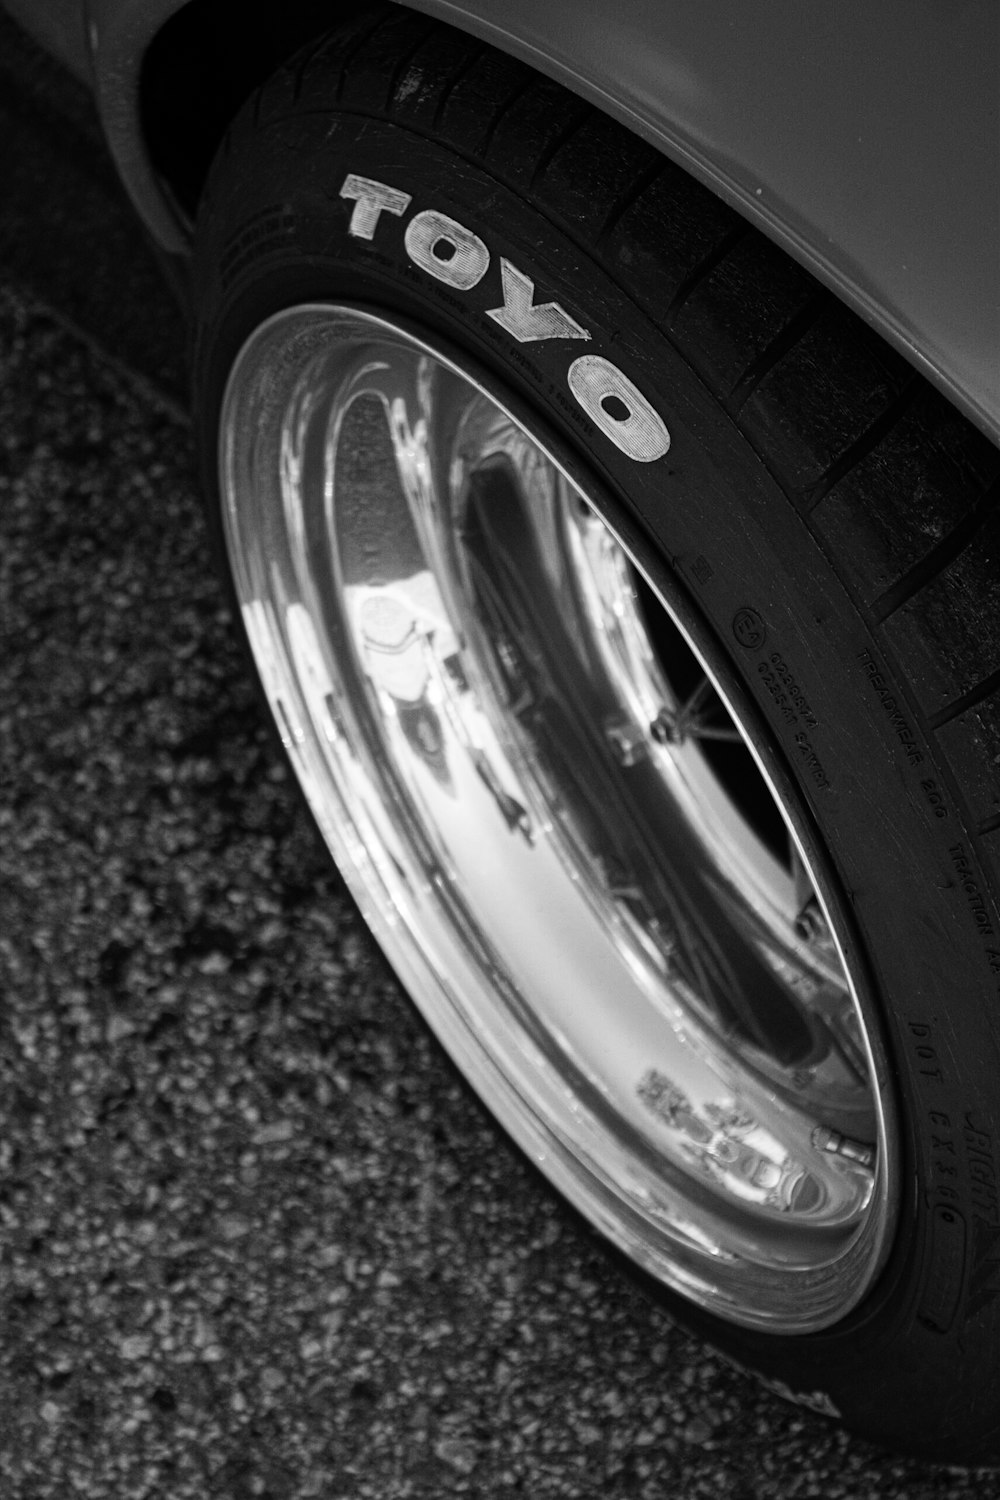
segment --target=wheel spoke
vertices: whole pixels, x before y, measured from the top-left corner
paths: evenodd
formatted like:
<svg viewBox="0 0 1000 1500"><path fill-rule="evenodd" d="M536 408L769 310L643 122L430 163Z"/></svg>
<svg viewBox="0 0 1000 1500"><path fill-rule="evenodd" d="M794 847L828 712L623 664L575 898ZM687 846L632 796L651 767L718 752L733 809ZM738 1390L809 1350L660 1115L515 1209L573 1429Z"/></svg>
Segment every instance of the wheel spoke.
<svg viewBox="0 0 1000 1500"><path fill-rule="evenodd" d="M704 676L691 695L677 708L662 707L650 726L650 733L659 743L681 745L686 742L710 741L743 745L742 735L732 724L718 699L714 686L708 677ZM712 722L720 718L727 719L726 723Z"/></svg>

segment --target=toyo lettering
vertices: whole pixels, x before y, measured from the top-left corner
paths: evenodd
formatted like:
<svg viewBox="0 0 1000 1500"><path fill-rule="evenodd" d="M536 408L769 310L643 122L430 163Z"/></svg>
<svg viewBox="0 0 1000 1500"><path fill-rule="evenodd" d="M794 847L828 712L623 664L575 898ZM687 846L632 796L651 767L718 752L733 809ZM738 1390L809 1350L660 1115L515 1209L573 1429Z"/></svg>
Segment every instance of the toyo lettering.
<svg viewBox="0 0 1000 1500"><path fill-rule="evenodd" d="M340 197L356 201L349 225L349 232L352 236L368 240L373 240L382 211L386 211L398 217L405 212L411 201L411 195L373 180L349 174L341 187Z"/></svg>
<svg viewBox="0 0 1000 1500"><path fill-rule="evenodd" d="M554 302L539 304L534 303L534 283L507 259L501 257L501 272L504 303L502 307L488 310L487 315L510 333L521 343L556 337L565 337L588 340L592 335Z"/></svg>
<svg viewBox="0 0 1000 1500"><path fill-rule="evenodd" d="M586 353L570 361L566 373L567 387L582 410L620 451L636 462L652 462L666 454L671 442L666 424L647 398L616 364L599 354ZM423 272L458 291L467 292L481 283L493 259L484 240L452 217L428 208L410 217L404 232L404 245L410 261ZM534 280L504 256L499 259L503 305L486 310L486 315L520 344L555 339L591 341L591 334L556 301L536 302ZM339 196L354 203L347 230L352 237L370 241L375 238L383 213L399 218L407 214L412 201L411 195L387 184L351 173L344 180Z"/></svg>
<svg viewBox="0 0 1000 1500"><path fill-rule="evenodd" d="M490 251L481 239L456 221L433 210L426 210L416 215L406 227L405 246L412 262L437 279L463 292L475 287L486 273L490 263Z"/></svg>

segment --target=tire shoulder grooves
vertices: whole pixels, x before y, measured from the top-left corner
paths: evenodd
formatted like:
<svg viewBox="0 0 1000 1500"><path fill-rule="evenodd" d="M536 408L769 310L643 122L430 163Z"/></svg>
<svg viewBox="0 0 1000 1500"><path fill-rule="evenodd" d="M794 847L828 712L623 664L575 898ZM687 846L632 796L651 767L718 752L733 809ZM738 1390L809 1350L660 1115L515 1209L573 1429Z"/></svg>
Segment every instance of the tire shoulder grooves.
<svg viewBox="0 0 1000 1500"><path fill-rule="evenodd" d="M870 608L879 625L913 598L951 564L956 561L986 523L1000 502L1000 479L984 492L962 520L955 525L926 555L910 568L892 585L873 601Z"/></svg>
<svg viewBox="0 0 1000 1500"><path fill-rule="evenodd" d="M556 156L573 138L592 115L593 107L581 100L578 106L569 116L563 126L540 154L533 167L528 186L528 191L533 191L539 186L546 171Z"/></svg>
<svg viewBox="0 0 1000 1500"><path fill-rule="evenodd" d="M817 482L803 492L801 509L806 514L818 505L832 489L888 435L911 406L924 385L923 379L915 370L897 396L889 401L883 411L857 439L844 450L839 459L834 461Z"/></svg>
<svg viewBox="0 0 1000 1500"><path fill-rule="evenodd" d="M413 60L433 34L437 27L433 21L425 20L425 24L411 45L403 51L392 70L386 95L385 112L389 114L400 85Z"/></svg>
<svg viewBox="0 0 1000 1500"><path fill-rule="evenodd" d="M443 89L436 106L431 129L440 130L445 111L458 86L475 68L486 55L489 49L487 44L483 43L477 47L473 47L465 60L456 70Z"/></svg>
<svg viewBox="0 0 1000 1500"><path fill-rule="evenodd" d="M635 180L617 199L611 206L594 240L595 248L603 249L607 241L621 220L629 210L656 181L664 170L665 163L663 159L650 164L639 172Z"/></svg>
<svg viewBox="0 0 1000 1500"><path fill-rule="evenodd" d="M932 731L936 731L969 710L974 708L1000 690L1000 667L973 687L939 710L927 716L927 723Z"/></svg>
<svg viewBox="0 0 1000 1500"><path fill-rule="evenodd" d="M732 415L738 415L762 383L813 327L832 300L824 288L818 288L801 309L792 316L781 331L748 365L728 393L726 404Z"/></svg>

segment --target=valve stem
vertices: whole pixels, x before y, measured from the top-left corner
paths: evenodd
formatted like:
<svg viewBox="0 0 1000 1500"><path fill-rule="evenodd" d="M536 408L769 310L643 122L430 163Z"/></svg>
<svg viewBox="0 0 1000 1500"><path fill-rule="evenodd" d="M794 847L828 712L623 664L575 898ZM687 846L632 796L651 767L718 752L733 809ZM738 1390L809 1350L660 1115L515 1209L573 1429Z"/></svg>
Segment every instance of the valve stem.
<svg viewBox="0 0 1000 1500"><path fill-rule="evenodd" d="M815 1149L825 1153L841 1156L869 1168L873 1168L875 1163L875 1151L874 1147L846 1136L829 1127L820 1125L812 1131L812 1143Z"/></svg>

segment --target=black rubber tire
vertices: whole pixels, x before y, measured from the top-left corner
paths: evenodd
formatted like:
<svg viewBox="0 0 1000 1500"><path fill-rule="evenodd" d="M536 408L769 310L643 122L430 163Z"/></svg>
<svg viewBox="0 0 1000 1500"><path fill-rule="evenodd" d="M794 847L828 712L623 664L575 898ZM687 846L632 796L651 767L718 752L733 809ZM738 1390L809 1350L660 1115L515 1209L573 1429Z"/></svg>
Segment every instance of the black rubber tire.
<svg viewBox="0 0 1000 1500"><path fill-rule="evenodd" d="M271 313L298 302L338 298L392 310L438 333L503 379L609 488L639 543L673 570L740 677L809 807L852 907L883 1015L904 1141L899 1225L890 1259L873 1292L844 1322L820 1334L782 1339L727 1326L651 1286L680 1319L781 1392L892 1446L956 1464L1000 1462L1000 511L997 505L1000 455L854 316L701 186L607 118L515 61L454 31L392 7L331 35L279 71L238 116L218 156L200 209L195 276L197 302L196 403L207 494L216 496L217 419L228 372L243 341ZM645 463L619 449L573 400L565 375L576 349L559 337L519 344L484 313L501 304L501 255L532 277L536 303L554 300L592 333L586 348L620 368L665 419L671 441L668 456ZM459 290L413 263L403 241L408 220L432 208L471 230L490 248L490 269L471 290ZM369 238L347 232L357 201L340 195L348 173L409 193L405 211L382 211Z"/></svg>

